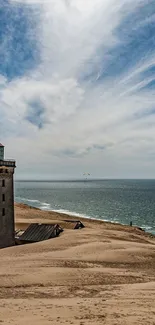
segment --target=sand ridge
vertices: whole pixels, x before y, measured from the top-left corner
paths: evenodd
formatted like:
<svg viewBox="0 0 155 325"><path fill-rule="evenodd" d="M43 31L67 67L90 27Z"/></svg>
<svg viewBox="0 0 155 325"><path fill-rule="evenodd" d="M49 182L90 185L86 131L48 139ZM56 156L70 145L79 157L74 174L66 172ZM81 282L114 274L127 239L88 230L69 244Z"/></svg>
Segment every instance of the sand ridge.
<svg viewBox="0 0 155 325"><path fill-rule="evenodd" d="M152 236L132 227L82 219L86 227L80 230L68 229L64 219L72 217L52 212L41 211L17 203L15 207L16 217L16 228L26 227L30 222L45 222L52 223L56 221L66 227L64 232L57 238L38 243L18 246L0 250L0 296L1 300L0 311L0 322L5 324L22 325L29 323L29 325L70 324L76 325L91 324L123 325L128 324L155 324L155 240Z"/></svg>

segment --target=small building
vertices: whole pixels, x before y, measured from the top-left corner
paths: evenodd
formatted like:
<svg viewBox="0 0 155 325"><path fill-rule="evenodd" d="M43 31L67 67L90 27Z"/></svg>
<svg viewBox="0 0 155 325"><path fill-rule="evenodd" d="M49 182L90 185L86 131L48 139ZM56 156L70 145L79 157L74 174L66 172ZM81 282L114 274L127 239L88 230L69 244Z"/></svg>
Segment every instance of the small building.
<svg viewBox="0 0 155 325"><path fill-rule="evenodd" d="M79 220L67 220L69 219L64 220L65 224L66 222L67 228L72 229L81 229L85 227L83 223Z"/></svg>
<svg viewBox="0 0 155 325"><path fill-rule="evenodd" d="M28 227L22 234L18 233L16 235L16 243L24 244L29 243L33 243L42 241L46 240L59 236L60 232L64 231L63 230L58 224L45 224L37 223L33 223L28 226Z"/></svg>
<svg viewBox="0 0 155 325"><path fill-rule="evenodd" d="M8 160L4 158L4 147L1 143L0 146L0 248L4 248L7 247L12 246L15 244L14 219L14 179L13 181L14 172L16 165L15 160Z"/></svg>

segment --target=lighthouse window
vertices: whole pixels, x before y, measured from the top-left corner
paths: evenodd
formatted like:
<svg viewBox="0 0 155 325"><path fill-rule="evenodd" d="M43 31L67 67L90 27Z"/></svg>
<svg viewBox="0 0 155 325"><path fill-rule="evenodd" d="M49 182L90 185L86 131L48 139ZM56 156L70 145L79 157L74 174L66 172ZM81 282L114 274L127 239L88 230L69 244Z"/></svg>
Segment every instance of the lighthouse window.
<svg viewBox="0 0 155 325"><path fill-rule="evenodd" d="M5 187L5 180L2 180L2 187Z"/></svg>
<svg viewBox="0 0 155 325"><path fill-rule="evenodd" d="M2 194L2 201L5 202L5 194Z"/></svg>
<svg viewBox="0 0 155 325"><path fill-rule="evenodd" d="M3 208L2 211L2 216L5 216L5 208Z"/></svg>

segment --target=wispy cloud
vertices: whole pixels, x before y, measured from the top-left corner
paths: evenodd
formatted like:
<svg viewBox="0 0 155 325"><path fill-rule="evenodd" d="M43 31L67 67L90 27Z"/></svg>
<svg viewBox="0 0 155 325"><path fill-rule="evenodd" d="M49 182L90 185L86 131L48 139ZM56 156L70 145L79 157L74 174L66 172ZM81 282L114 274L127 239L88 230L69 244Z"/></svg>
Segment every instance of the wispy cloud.
<svg viewBox="0 0 155 325"><path fill-rule="evenodd" d="M3 2L1 8L3 9L0 58L4 58L4 64L1 69L0 88L0 139L6 144L9 155L17 156L20 174L26 173L28 177L36 174L49 175L80 175L87 165L94 176L123 177L154 177L154 164L153 157L155 138L154 126L155 120L154 94L155 70L155 43L154 39L155 25L155 6L153 1L139 0L91 0L87 1L77 0L51 0L46 1L30 0L12 0ZM12 13L9 21L7 12ZM19 19L22 11L22 20ZM29 164L30 170L26 169Z"/></svg>

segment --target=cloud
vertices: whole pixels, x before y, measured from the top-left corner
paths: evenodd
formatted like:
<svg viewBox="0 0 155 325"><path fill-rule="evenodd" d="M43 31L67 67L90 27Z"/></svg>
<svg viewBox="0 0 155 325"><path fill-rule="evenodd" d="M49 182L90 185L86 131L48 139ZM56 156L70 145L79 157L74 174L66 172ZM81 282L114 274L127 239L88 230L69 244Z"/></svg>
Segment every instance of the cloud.
<svg viewBox="0 0 155 325"><path fill-rule="evenodd" d="M96 176L131 177L154 177L153 151L155 138L154 127L155 118L154 97L155 64L154 37L155 8L152 0L149 4L144 0L104 0L88 1L76 0L44 1L24 0L11 0L1 4L3 15L3 28L0 57L4 59L5 63L0 71L1 75L0 80L0 137L7 147L7 155L17 157L19 168L18 177L34 177L40 173L44 176L51 175L60 175L73 176L80 175L88 164L92 175ZM15 16L8 21L6 12L14 12ZM22 11L22 23L19 17Z"/></svg>

